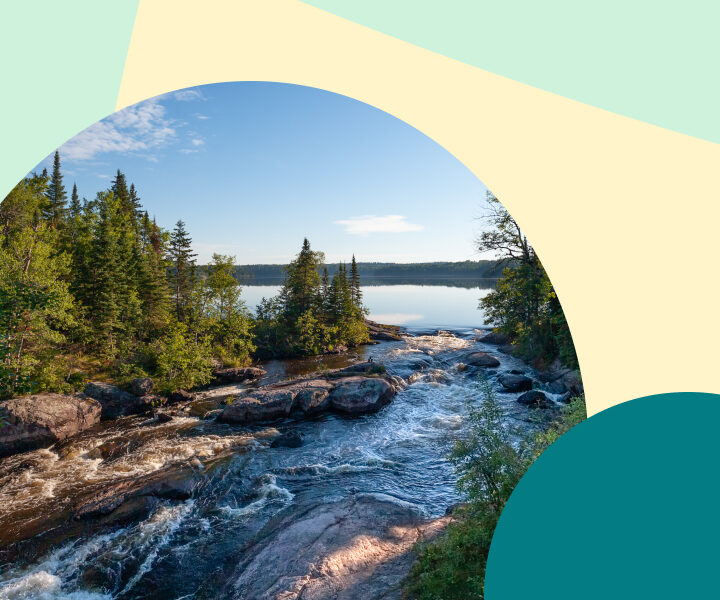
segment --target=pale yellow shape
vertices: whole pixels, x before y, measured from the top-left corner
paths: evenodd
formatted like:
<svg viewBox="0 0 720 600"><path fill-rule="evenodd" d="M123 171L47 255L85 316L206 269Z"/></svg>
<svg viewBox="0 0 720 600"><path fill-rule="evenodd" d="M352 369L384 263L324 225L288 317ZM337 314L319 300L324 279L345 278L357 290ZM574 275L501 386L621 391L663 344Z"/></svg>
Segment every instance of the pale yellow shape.
<svg viewBox="0 0 720 600"><path fill-rule="evenodd" d="M578 351L590 414L642 395L679 391L718 392L716 343L720 336L717 303L720 258L715 235L720 203L720 146L625 118L500 77L401 41L292 0L224 1L141 0L118 101L118 109L164 92L195 85L237 80L290 82L329 90L369 103L409 123L446 148L493 190L523 227L542 258L561 299Z"/></svg>

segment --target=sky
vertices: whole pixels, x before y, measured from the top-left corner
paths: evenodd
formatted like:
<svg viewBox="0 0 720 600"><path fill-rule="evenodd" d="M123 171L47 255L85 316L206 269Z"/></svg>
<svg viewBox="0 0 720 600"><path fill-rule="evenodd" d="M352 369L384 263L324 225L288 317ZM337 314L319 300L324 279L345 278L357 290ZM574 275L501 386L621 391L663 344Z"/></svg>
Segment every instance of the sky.
<svg viewBox="0 0 720 600"><path fill-rule="evenodd" d="M422 133L390 115L361 102L319 89L287 84L238 82L208 85L170 93L130 106L89 127L59 148L67 193L76 182L80 196L89 199L108 187L118 168L135 184L145 208L161 227L171 229L179 218L185 222L200 264L208 263L213 252L235 255L236 264L287 263L298 252L305 236L315 250L324 250L328 263L351 259L353 252L358 261L414 262L479 260L474 241L479 232L487 188L454 157ZM52 155L33 170L51 166Z"/></svg>

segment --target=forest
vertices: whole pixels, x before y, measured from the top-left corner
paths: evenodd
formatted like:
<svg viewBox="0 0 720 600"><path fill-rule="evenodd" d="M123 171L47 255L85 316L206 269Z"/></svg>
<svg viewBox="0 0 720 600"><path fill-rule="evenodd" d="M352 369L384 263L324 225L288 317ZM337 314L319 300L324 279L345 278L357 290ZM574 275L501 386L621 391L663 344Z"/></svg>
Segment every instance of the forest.
<svg viewBox="0 0 720 600"><path fill-rule="evenodd" d="M0 398L50 391L69 392L81 388L89 377L123 382L139 376L153 375L164 392L203 385L210 381L212 369L220 365L244 366L256 358L315 354L362 343L368 338L357 263L343 264L331 275L323 267L324 257L305 240L297 258L284 268L284 282L278 297L263 300L255 315L251 315L242 300L240 286L234 275L234 257L215 254L210 265L198 270L190 236L181 219L171 231L162 230L143 208L137 189L119 170L109 187L90 200L80 199L75 185L67 196L59 155L56 151L51 173L34 173L19 182L0 205Z"/></svg>

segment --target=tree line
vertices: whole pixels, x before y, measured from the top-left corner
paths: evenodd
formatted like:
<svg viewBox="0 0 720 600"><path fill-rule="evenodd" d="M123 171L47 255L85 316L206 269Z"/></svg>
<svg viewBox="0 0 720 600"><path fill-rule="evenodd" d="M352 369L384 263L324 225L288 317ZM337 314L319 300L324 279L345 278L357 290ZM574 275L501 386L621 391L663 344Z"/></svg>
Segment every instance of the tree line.
<svg viewBox="0 0 720 600"><path fill-rule="evenodd" d="M330 277L326 269L321 273L324 255L311 249L307 239L296 259L287 266L280 295L264 301L253 316L241 298L241 288L234 274L234 257L214 253L211 264L199 271L190 236L182 219L169 232L160 227L143 208L137 188L118 170L110 186L90 200L80 199L74 184L68 200L59 155L56 151L51 172L33 173L17 184L0 205L0 399L48 390L69 391L79 388L90 375L122 382L138 376L153 375L164 392L209 383L213 368L222 365L245 365L255 357L315 354L361 343L368 339L357 264L354 258Z"/></svg>

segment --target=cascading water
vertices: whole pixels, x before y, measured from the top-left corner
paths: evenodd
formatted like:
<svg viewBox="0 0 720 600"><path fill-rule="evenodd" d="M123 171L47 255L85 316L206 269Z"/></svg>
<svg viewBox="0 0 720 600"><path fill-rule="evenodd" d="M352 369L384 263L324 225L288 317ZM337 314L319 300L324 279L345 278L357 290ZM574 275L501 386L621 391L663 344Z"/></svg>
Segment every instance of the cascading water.
<svg viewBox="0 0 720 600"><path fill-rule="evenodd" d="M389 373L404 378L408 385L380 413L349 419L330 414L304 421L289 420L262 427L236 427L185 416L153 427L140 427L141 418L127 418L105 423L59 447L14 456L0 462L0 547L0 600L28 598L54 599L205 598L221 597L228 578L268 521L281 511L301 510L303 506L340 500L354 494L372 494L410 505L426 517L438 517L459 500L452 467L446 458L454 439L462 434L467 403L482 402L484 381L476 375L459 372L457 366L469 351L490 350L502 361L498 371L520 370L530 375L528 366L477 341L473 330L409 337L403 342L385 342L361 351L386 365ZM201 477L189 499L162 499L151 505L146 516L89 532L66 525L75 504L111 484L161 472L175 466ZM510 417L530 427L529 411L515 402L517 394L497 394ZM305 441L300 448L270 448L276 429L300 433ZM268 377L317 369L323 361L315 359L276 365ZM34 541L20 541L39 533Z"/></svg>

